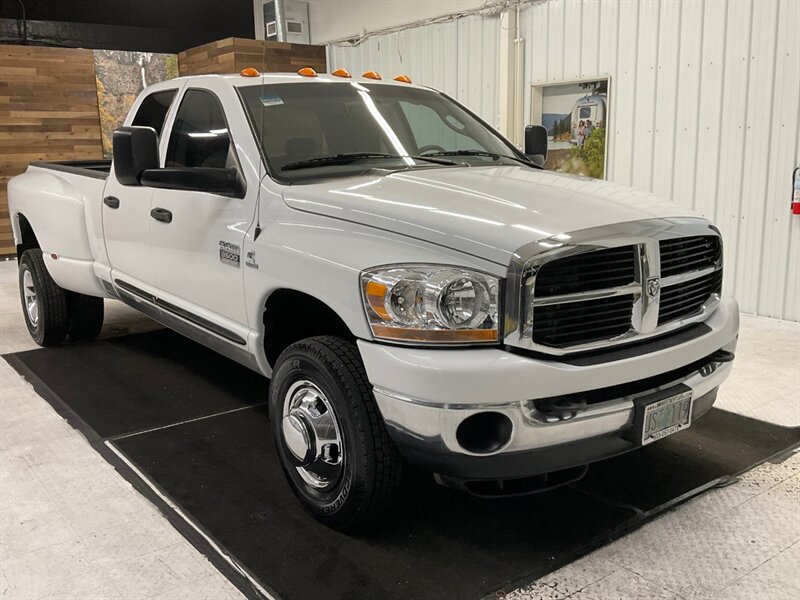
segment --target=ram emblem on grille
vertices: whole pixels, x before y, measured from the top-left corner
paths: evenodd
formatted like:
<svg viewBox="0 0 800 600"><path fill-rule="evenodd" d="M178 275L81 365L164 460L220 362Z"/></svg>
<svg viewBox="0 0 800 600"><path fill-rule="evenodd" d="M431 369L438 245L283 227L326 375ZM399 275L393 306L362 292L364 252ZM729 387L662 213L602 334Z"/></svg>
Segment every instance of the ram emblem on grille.
<svg viewBox="0 0 800 600"><path fill-rule="evenodd" d="M653 300L657 295L660 288L660 279L657 277L652 277L647 280L646 285L646 292L649 299Z"/></svg>

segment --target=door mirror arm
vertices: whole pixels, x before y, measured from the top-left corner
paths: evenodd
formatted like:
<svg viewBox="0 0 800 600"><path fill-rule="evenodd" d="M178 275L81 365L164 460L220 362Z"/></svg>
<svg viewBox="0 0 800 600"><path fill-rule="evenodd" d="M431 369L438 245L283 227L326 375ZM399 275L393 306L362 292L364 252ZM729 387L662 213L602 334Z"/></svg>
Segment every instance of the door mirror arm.
<svg viewBox="0 0 800 600"><path fill-rule="evenodd" d="M239 198L244 197L246 189L243 179L236 168L180 167L168 167L162 168L148 169L141 174L141 184L155 188L203 192Z"/></svg>

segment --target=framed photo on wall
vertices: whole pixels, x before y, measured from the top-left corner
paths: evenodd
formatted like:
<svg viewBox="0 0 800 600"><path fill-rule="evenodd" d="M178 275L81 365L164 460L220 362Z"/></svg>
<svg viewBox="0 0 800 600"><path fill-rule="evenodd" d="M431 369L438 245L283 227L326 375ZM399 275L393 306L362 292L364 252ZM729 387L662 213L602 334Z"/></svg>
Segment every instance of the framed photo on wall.
<svg viewBox="0 0 800 600"><path fill-rule="evenodd" d="M603 78L536 85L532 86L531 122L545 127L548 132L548 152L545 169L603 179L606 175L607 137L607 124L609 112L609 78Z"/></svg>

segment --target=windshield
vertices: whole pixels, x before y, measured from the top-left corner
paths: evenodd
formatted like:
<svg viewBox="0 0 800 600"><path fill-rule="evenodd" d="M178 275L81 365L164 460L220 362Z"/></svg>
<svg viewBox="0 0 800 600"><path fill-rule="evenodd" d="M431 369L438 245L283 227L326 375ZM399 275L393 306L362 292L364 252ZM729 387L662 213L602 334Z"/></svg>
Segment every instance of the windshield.
<svg viewBox="0 0 800 600"><path fill-rule="evenodd" d="M325 177L353 175L373 169L450 168L454 165L476 165L519 164L526 160L504 140L461 107L438 92L408 87L318 81L309 83L256 85L238 88L244 105L273 176L289 183Z"/></svg>

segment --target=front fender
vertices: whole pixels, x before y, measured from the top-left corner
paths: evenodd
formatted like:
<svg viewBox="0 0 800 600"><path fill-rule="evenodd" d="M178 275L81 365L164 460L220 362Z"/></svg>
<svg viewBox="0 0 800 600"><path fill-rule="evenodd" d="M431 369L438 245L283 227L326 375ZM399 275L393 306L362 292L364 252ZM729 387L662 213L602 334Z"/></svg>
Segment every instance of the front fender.
<svg viewBox="0 0 800 600"><path fill-rule="evenodd" d="M366 340L373 340L362 302L359 277L362 271L376 266L397 263L426 263L455 265L470 267L504 277L506 267L426 242L375 228L284 207L280 215L267 223L256 241L247 235L244 251L250 262L250 252L256 265L245 266L245 289L249 322L257 338L251 347L263 347L263 313L267 298L277 289L288 288L315 297L332 309L342 320L355 337Z"/></svg>

